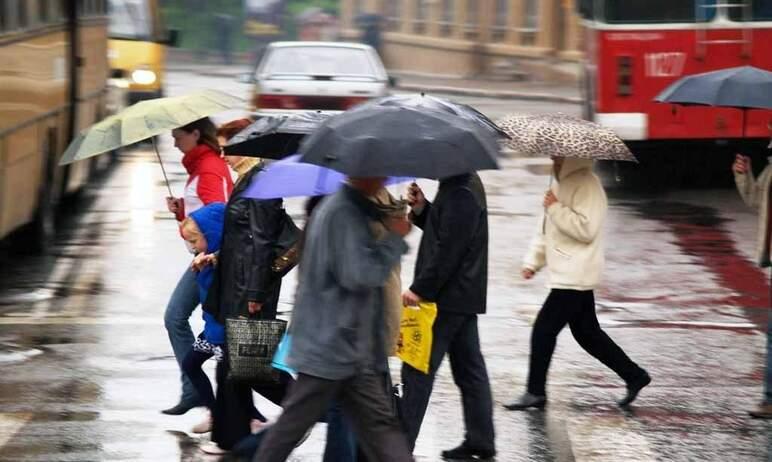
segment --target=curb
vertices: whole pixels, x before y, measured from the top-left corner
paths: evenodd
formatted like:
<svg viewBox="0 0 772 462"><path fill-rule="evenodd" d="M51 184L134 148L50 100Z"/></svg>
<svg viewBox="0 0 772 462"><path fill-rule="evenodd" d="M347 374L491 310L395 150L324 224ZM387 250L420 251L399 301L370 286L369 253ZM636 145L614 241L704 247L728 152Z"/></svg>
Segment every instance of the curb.
<svg viewBox="0 0 772 462"><path fill-rule="evenodd" d="M396 88L408 91L445 94L463 96L473 96L477 97L522 100L553 102L582 105L583 101L580 97L563 96L546 93L539 93L516 91L502 91L488 90L473 88L463 88L448 86L441 86L410 84L398 84Z"/></svg>
<svg viewBox="0 0 772 462"><path fill-rule="evenodd" d="M452 86L430 85L404 83L396 85L397 89L406 91L477 97L550 102L582 105L583 101L581 97L564 96L548 93L539 93L519 91L499 90L489 90L478 88L464 88ZM230 71L181 66L176 67L167 67L166 72L188 72L203 76L215 77L236 78L249 69L241 69Z"/></svg>

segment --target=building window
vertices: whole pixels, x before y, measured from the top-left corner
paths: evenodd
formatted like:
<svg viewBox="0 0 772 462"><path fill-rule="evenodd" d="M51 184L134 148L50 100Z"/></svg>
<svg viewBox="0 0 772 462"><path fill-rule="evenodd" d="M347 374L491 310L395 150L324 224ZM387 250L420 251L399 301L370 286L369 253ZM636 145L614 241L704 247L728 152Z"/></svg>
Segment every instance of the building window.
<svg viewBox="0 0 772 462"><path fill-rule="evenodd" d="M395 31L400 29L401 19L401 4L402 0L383 0L381 10L385 18L385 22L386 30Z"/></svg>
<svg viewBox="0 0 772 462"><path fill-rule="evenodd" d="M536 38L539 27L539 0L525 0L523 6L523 19L521 27L518 30L520 34L520 43L525 46L532 46L536 44Z"/></svg>
<svg viewBox="0 0 772 462"><path fill-rule="evenodd" d="M355 17L360 14L363 13L364 7L363 2L364 4L364 0L356 0L354 1L353 14Z"/></svg>
<svg viewBox="0 0 772 462"><path fill-rule="evenodd" d="M28 5L26 0L18 0L18 6L17 27L21 29L27 28L29 24Z"/></svg>
<svg viewBox="0 0 772 462"><path fill-rule="evenodd" d="M6 0L0 0L0 33L5 32L8 28L8 13L7 9Z"/></svg>
<svg viewBox="0 0 772 462"><path fill-rule="evenodd" d="M426 25L428 13L427 12L427 0L415 0L415 19L413 22L413 32L417 34L424 34L426 31Z"/></svg>
<svg viewBox="0 0 772 462"><path fill-rule="evenodd" d="M440 25L440 32L442 36L448 36L452 35L455 16L455 4L454 0L442 0L442 13Z"/></svg>
<svg viewBox="0 0 772 462"><path fill-rule="evenodd" d="M496 0L495 6L496 6L492 30L492 40L495 42L501 42L506 39L508 22L509 4L509 0Z"/></svg>
<svg viewBox="0 0 772 462"><path fill-rule="evenodd" d="M466 21L464 27L464 34L467 39L476 39L478 35L479 18L478 11L478 3L474 1L467 1Z"/></svg>

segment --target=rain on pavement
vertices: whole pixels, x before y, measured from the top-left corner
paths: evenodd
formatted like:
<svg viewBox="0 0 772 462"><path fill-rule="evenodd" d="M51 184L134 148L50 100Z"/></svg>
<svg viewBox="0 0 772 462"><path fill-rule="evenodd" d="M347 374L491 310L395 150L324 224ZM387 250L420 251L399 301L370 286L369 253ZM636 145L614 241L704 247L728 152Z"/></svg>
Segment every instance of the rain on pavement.
<svg viewBox="0 0 772 462"><path fill-rule="evenodd" d="M491 228L488 314L480 317L482 344L493 386L499 461L771 460L770 424L747 418L745 411L760 399L765 347L764 326L768 304L768 276L751 262L756 230L755 215L741 203L734 190L681 191L651 195L611 189L605 282L597 295L600 322L637 363L648 369L654 379L630 411L621 411L614 402L624 394L623 382L581 350L568 333L560 336L550 375L547 412L508 413L500 407L523 391L527 373L530 327L546 294L543 275L528 283L519 278L520 260L538 224L542 195L548 184L548 162L543 159L506 158L500 171L483 173L488 194ZM162 175L153 154L145 146L122 154L114 168L80 194L64 222L52 252L48 257L23 257L11 247L0 261L0 461L213 460L197 451L200 438L186 433L203 415L198 410L181 417L163 416L158 411L175 403L179 393L178 373L163 325L163 312L169 294L190 259L165 208ZM439 452L461 442L463 426L459 396L446 365L442 365L416 451L418 461L439 461ZM577 106L474 98L467 101L494 117L510 111L579 111ZM226 79L171 73L170 95L209 86L245 96L248 87ZM295 451L292 461L319 460L324 444L324 424L317 425L310 439ZM161 137L163 154L175 191L181 191L185 176L169 137ZM410 234L412 251L403 263L404 281L410 281L420 231ZM291 311L294 289L294 274L283 287L280 310ZM302 200L289 200L288 208L295 219L301 217ZM278 409L262 400L258 406L274 416ZM193 316L194 333L202 328L199 309ZM419 181L431 198L435 189L431 181ZM219 122L239 113L219 115Z"/></svg>

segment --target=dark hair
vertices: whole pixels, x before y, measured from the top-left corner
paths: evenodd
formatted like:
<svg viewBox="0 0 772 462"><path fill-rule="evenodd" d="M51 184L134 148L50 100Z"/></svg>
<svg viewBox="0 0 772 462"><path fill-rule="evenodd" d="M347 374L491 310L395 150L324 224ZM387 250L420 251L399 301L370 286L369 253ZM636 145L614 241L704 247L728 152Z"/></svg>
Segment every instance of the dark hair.
<svg viewBox="0 0 772 462"><path fill-rule="evenodd" d="M216 135L225 139L229 140L238 133L245 129L247 127L252 124L252 121L246 118L241 118L226 123L220 126L217 130Z"/></svg>
<svg viewBox="0 0 772 462"><path fill-rule="evenodd" d="M220 148L217 138L217 130L213 122L207 117L197 120L179 128L187 133L191 133L196 130L199 130L200 136L198 140L198 144L206 144L216 152L219 154Z"/></svg>

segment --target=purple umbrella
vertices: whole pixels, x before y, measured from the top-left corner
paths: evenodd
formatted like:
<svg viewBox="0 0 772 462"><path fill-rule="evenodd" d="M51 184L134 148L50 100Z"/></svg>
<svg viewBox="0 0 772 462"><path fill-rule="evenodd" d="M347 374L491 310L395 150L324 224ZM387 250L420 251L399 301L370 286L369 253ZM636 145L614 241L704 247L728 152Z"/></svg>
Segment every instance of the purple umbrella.
<svg viewBox="0 0 772 462"><path fill-rule="evenodd" d="M258 199L267 199L324 195L332 194L341 188L345 181L346 176L334 170L307 163L300 162L301 155L294 155L269 164L254 177L244 193L244 197ZM388 179L387 184L395 184L413 181L413 178L401 177L393 177Z"/></svg>

